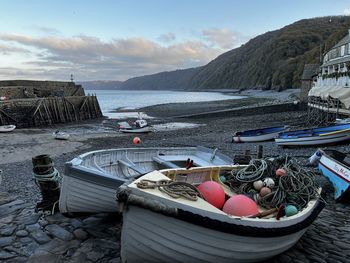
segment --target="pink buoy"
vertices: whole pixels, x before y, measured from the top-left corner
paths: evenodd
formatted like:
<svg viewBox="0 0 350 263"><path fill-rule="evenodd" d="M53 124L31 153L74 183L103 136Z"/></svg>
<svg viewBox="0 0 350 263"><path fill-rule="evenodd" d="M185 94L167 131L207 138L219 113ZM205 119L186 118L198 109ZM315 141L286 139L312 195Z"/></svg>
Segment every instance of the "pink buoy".
<svg viewBox="0 0 350 263"><path fill-rule="evenodd" d="M141 143L141 139L138 137L134 137L133 142L135 144L140 144Z"/></svg>
<svg viewBox="0 0 350 263"><path fill-rule="evenodd" d="M270 188L266 187L262 187L264 188L261 188L260 192L260 196L263 197L271 193L272 192Z"/></svg>
<svg viewBox="0 0 350 263"><path fill-rule="evenodd" d="M218 208L219 209L221 209L224 204L225 200L225 193L222 186L218 183L214 181L207 181L202 183L197 187L200 192L205 200L212 205Z"/></svg>
<svg viewBox="0 0 350 263"><path fill-rule="evenodd" d="M223 211L228 214L236 216L248 216L255 215L259 213L257 204L251 199L248 197L244 195L237 195L232 197L226 201L223 207Z"/></svg>
<svg viewBox="0 0 350 263"><path fill-rule="evenodd" d="M285 169L281 168L280 168L276 170L276 176L283 176L287 174L285 173L287 173Z"/></svg>

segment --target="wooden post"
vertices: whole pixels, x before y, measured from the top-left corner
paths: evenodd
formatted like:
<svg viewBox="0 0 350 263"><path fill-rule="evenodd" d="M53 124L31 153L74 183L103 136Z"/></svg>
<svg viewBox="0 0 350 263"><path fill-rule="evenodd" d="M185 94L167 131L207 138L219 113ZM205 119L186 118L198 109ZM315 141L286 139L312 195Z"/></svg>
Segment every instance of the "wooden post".
<svg viewBox="0 0 350 263"><path fill-rule="evenodd" d="M257 159L262 159L263 157L263 146L262 145L258 145L257 154Z"/></svg>

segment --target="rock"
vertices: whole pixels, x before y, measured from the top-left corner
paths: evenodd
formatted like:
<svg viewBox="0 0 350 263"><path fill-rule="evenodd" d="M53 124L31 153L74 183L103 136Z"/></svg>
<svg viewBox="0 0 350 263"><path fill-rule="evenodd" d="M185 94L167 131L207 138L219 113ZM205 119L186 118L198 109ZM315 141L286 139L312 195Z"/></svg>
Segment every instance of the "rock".
<svg viewBox="0 0 350 263"><path fill-rule="evenodd" d="M74 254L68 262L69 263L84 263L88 260L86 260L87 256L85 253L79 252L75 252Z"/></svg>
<svg viewBox="0 0 350 263"><path fill-rule="evenodd" d="M31 225L37 223L37 222L41 215L39 214L31 214L27 215L22 215L17 217L15 221L18 224Z"/></svg>
<svg viewBox="0 0 350 263"><path fill-rule="evenodd" d="M77 240L65 241L58 239L54 239L52 240L46 244L40 246L38 249L39 250L45 251L56 254L64 254L68 249L73 248L78 248L80 244L80 241Z"/></svg>
<svg viewBox="0 0 350 263"><path fill-rule="evenodd" d="M41 226L37 223L36 224L26 225L25 228L28 232L35 232L39 230L40 228L41 230Z"/></svg>
<svg viewBox="0 0 350 263"><path fill-rule="evenodd" d="M32 263L49 263L47 262L54 263L59 263L64 262L61 258L60 256L47 252L41 251L35 253L29 258L29 262Z"/></svg>
<svg viewBox="0 0 350 263"><path fill-rule="evenodd" d="M70 220L72 221L70 223L74 228L78 228L81 227L82 223L81 220L79 220L74 218Z"/></svg>
<svg viewBox="0 0 350 263"><path fill-rule="evenodd" d="M82 240L86 240L88 236L88 232L87 234L84 230L77 228L79 229L74 230L73 233L77 239Z"/></svg>
<svg viewBox="0 0 350 263"><path fill-rule="evenodd" d="M50 225L46 226L46 230L56 237L66 241L73 239L73 235L69 232L63 228L58 225L52 224L54 225Z"/></svg>
<svg viewBox="0 0 350 263"><path fill-rule="evenodd" d="M9 225L11 226L6 226L0 229L0 236L11 236L14 232L16 230L16 226L13 226Z"/></svg>
<svg viewBox="0 0 350 263"><path fill-rule="evenodd" d="M19 237L24 237L28 236L28 232L25 230L20 230L16 232L16 236Z"/></svg>
<svg viewBox="0 0 350 263"><path fill-rule="evenodd" d="M8 216L1 218L0 219L0 227L2 226L6 226L6 224L8 224L12 222L14 217L14 215L8 215Z"/></svg>
<svg viewBox="0 0 350 263"><path fill-rule="evenodd" d="M16 257L16 256L15 254L9 253L5 251L0 251L0 260L4 260Z"/></svg>
<svg viewBox="0 0 350 263"><path fill-rule="evenodd" d="M87 259L88 259L94 262L98 262L99 260L100 259L104 257L104 253L97 251L91 251L87 253Z"/></svg>
<svg viewBox="0 0 350 263"><path fill-rule="evenodd" d="M48 223L49 224L53 224L57 223L68 222L70 219L64 216L60 213L55 213L54 215L50 215L45 217L45 219Z"/></svg>
<svg viewBox="0 0 350 263"><path fill-rule="evenodd" d="M24 238L20 238L20 242L24 244L26 244L32 242L32 239L28 237L22 237Z"/></svg>
<svg viewBox="0 0 350 263"><path fill-rule="evenodd" d="M0 247L3 247L7 246L13 242L15 238L12 236L8 237L1 237L0 240Z"/></svg>
<svg viewBox="0 0 350 263"><path fill-rule="evenodd" d="M50 241L51 239L46 233L39 229L40 230L34 231L36 232L31 233L32 238L37 242L40 244L44 244Z"/></svg>

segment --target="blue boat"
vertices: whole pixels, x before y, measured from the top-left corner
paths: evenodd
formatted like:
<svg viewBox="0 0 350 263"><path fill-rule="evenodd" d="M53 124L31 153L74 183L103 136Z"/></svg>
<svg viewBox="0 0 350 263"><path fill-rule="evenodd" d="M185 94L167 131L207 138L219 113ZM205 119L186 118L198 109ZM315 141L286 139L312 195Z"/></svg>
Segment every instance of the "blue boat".
<svg viewBox="0 0 350 263"><path fill-rule="evenodd" d="M335 189L335 200L343 199L347 199L349 197L350 189L350 156L335 150L319 150L321 157L319 161L318 167L320 171L324 176L328 178L333 185Z"/></svg>
<svg viewBox="0 0 350 263"><path fill-rule="evenodd" d="M349 123L345 124L337 124L324 127L292 131L284 132L279 134L279 137L275 139L277 145L285 146L310 145L321 145L333 143L348 140L350 139L350 124Z"/></svg>
<svg viewBox="0 0 350 263"><path fill-rule="evenodd" d="M262 129L249 130L241 132L237 132L233 135L233 139L232 142L258 142L272 140L278 137L279 133L286 131L288 128L288 126L277 126L279 127L260 128Z"/></svg>

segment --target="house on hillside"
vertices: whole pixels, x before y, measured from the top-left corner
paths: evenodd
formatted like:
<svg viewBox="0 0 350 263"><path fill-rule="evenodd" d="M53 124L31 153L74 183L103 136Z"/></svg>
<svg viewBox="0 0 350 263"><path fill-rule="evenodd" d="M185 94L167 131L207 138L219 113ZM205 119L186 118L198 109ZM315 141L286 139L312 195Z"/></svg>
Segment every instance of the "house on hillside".
<svg viewBox="0 0 350 263"><path fill-rule="evenodd" d="M304 102L307 102L308 96L308 94L314 83L317 79L318 74L320 65L318 64L305 64L301 79L301 89L300 100Z"/></svg>
<svg viewBox="0 0 350 263"><path fill-rule="evenodd" d="M348 34L342 39L325 54L323 59L323 63L320 67L319 72L314 85L308 93L308 103L310 114L309 118L316 120L315 117L319 117L318 121L321 123L331 121L329 120L343 116L350 117L350 28Z"/></svg>

